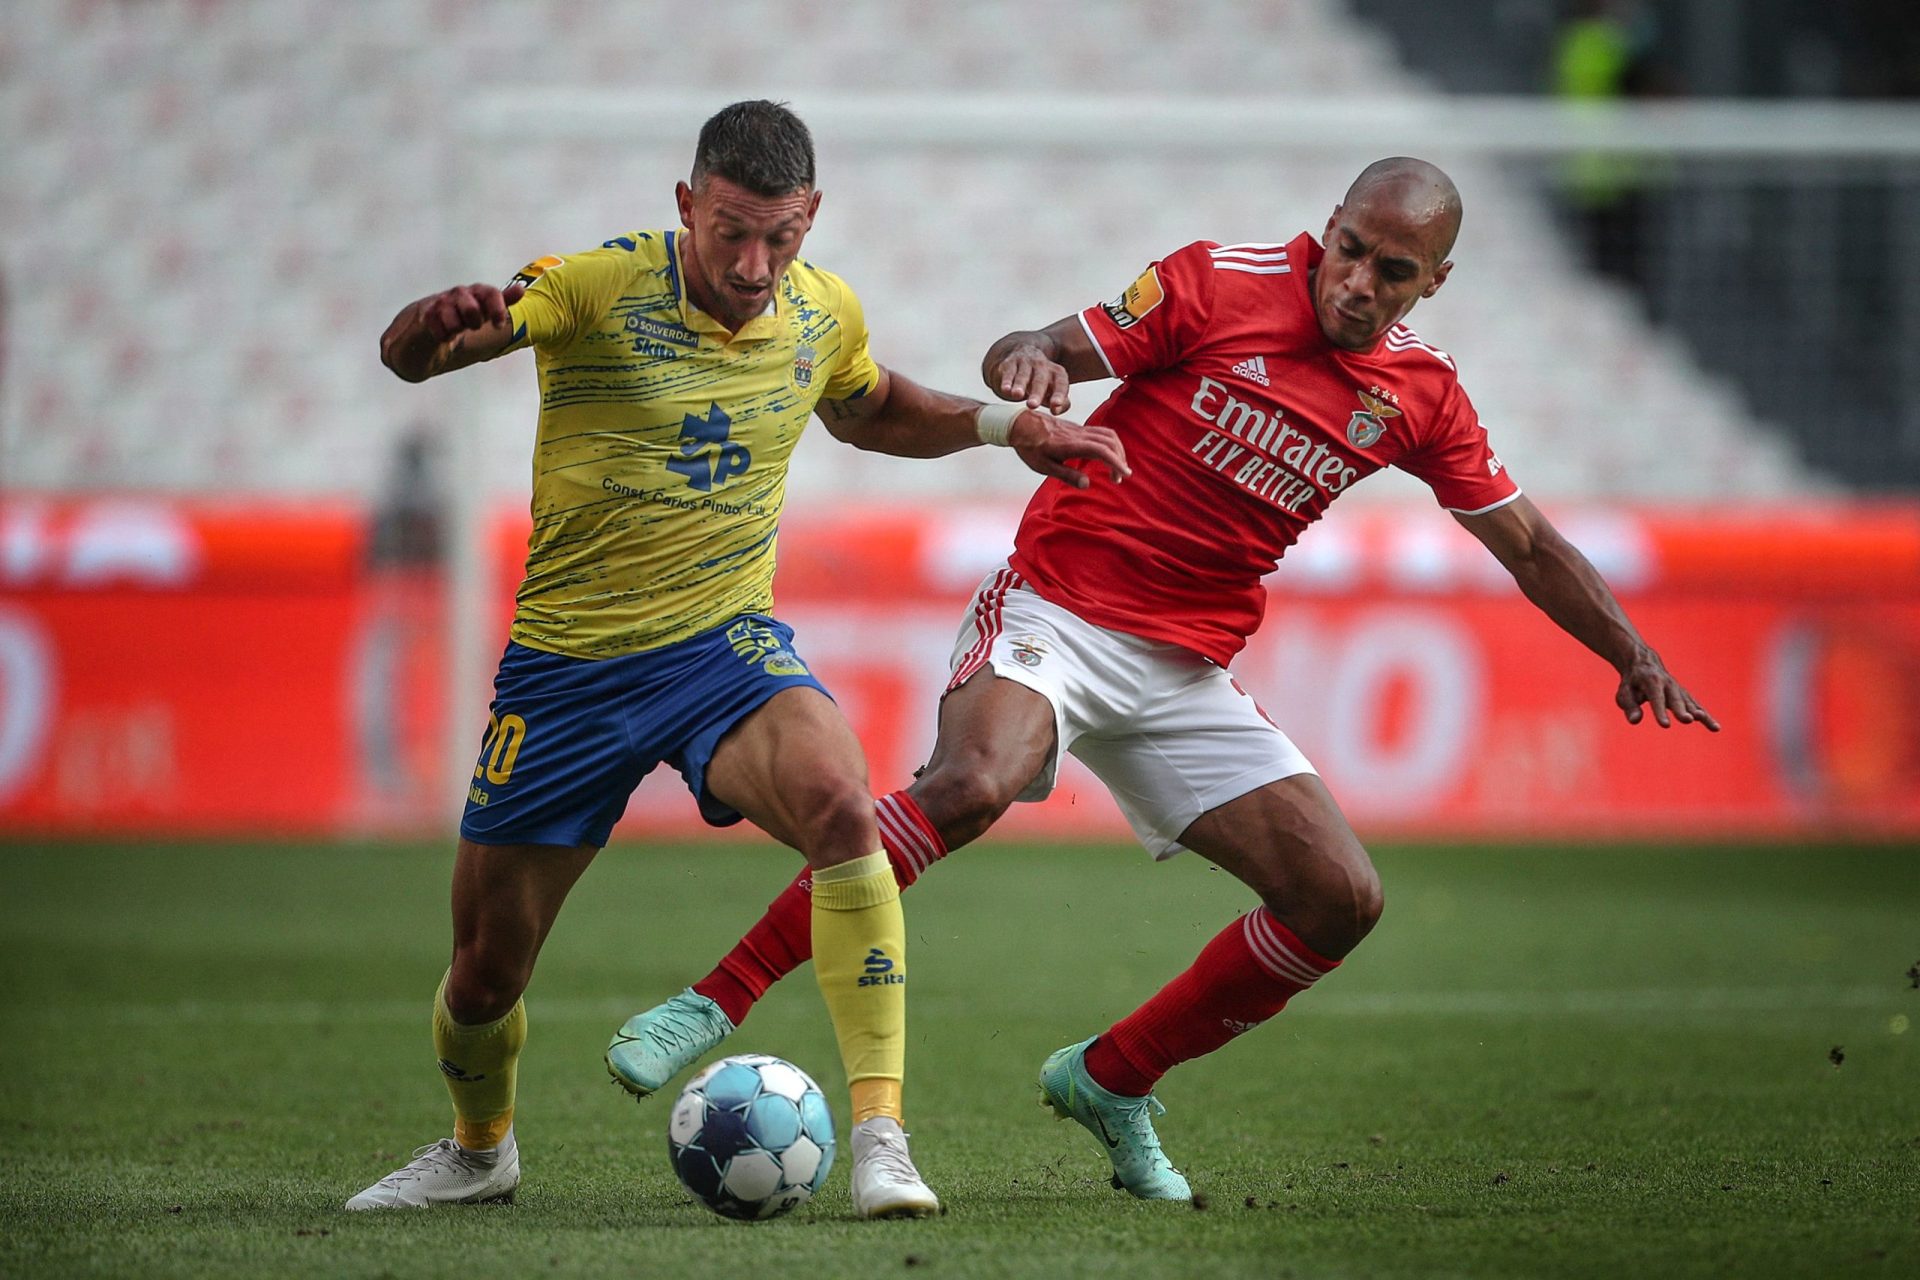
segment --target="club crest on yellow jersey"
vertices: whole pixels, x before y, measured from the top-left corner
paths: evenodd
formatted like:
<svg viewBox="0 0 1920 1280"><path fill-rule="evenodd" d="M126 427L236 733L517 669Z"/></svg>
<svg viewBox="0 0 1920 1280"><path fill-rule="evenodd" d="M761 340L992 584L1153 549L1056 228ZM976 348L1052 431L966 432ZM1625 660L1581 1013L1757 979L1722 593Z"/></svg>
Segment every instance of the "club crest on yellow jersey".
<svg viewBox="0 0 1920 1280"><path fill-rule="evenodd" d="M801 345L797 348L792 368L792 381L796 387L803 390L809 388L813 379L817 352L813 346Z"/></svg>

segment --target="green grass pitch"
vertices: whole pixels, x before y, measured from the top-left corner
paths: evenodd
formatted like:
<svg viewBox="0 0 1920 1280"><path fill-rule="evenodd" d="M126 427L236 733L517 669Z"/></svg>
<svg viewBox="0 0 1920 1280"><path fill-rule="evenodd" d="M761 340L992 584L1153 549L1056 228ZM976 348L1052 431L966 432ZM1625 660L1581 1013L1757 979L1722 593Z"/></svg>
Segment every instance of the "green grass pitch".
<svg viewBox="0 0 1920 1280"><path fill-rule="evenodd" d="M1205 1207L1139 1204L1108 1188L1094 1142L1039 1107L1033 1077L1048 1050L1099 1030L1166 980L1248 902L1237 884L1191 857L1156 868L1134 849L985 844L936 867L906 901L912 949L908 1118L919 1163L952 1211L927 1223L853 1221L846 1192L844 1081L810 972L777 988L728 1046L789 1056L819 1078L837 1105L843 1148L824 1196L785 1219L749 1227L715 1218L681 1192L665 1161L666 1098L635 1106L605 1080L599 1054L620 1018L698 977L798 864L766 846L615 847L589 872L557 926L533 983L518 1125L526 1174L517 1206L349 1217L340 1201L450 1127L427 1039L426 1006L446 959L448 850L435 846L44 846L13 841L0 849L0 1125L0 1276L664 1276L1411 1277L1920 1276L1920 989L1920 850L1909 848L1384 849L1388 905L1381 927L1346 967L1277 1020L1164 1081L1162 1137Z"/></svg>

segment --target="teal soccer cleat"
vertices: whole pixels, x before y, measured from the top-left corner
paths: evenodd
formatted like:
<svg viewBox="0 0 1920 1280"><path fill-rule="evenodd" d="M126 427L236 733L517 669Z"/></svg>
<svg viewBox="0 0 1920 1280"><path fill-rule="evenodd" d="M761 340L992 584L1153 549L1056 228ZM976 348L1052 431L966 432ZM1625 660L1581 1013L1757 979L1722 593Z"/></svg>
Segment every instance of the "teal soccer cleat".
<svg viewBox="0 0 1920 1280"><path fill-rule="evenodd" d="M1152 1095L1135 1098L1112 1093L1093 1081L1084 1067L1085 1052L1094 1040L1090 1039L1058 1050L1045 1059L1039 1078L1043 1104L1051 1108L1060 1119L1072 1118L1094 1135L1106 1150L1114 1168L1113 1186L1142 1199L1188 1201L1193 1197L1187 1180L1165 1157L1152 1124L1151 1114L1164 1114L1165 1109Z"/></svg>
<svg viewBox="0 0 1920 1280"><path fill-rule="evenodd" d="M737 1028L716 1003L689 988L655 1007L630 1018L614 1036L605 1055L606 1068L616 1083L638 1098L647 1097L720 1043Z"/></svg>

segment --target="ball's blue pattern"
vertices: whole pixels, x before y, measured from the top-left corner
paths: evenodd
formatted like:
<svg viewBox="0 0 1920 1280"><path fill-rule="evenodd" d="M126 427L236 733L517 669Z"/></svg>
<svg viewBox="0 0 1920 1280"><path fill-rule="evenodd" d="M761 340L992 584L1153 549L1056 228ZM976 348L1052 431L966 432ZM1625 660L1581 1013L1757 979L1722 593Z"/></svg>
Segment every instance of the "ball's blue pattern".
<svg viewBox="0 0 1920 1280"><path fill-rule="evenodd" d="M725 1217L751 1220L776 1216L806 1201L825 1184L835 1152L832 1117L818 1086L792 1065L764 1055L745 1055L720 1061L694 1077L669 1115L669 1160L682 1183L706 1206ZM762 1066L771 1068L763 1089Z"/></svg>
<svg viewBox="0 0 1920 1280"><path fill-rule="evenodd" d="M747 1130L756 1144L763 1149L777 1153L790 1146L800 1137L802 1130L799 1112L791 1100L775 1095L762 1095L753 1102L747 1116Z"/></svg>
<svg viewBox="0 0 1920 1280"><path fill-rule="evenodd" d="M831 1115L824 1096L815 1090L810 1090L801 1100L800 1108L802 1121L806 1134L825 1149L830 1150L833 1139L833 1125Z"/></svg>
<svg viewBox="0 0 1920 1280"><path fill-rule="evenodd" d="M723 1067L707 1080L703 1090L710 1106L717 1109L746 1108L760 1092L760 1082L758 1074L752 1067L738 1063L731 1063Z"/></svg>
<svg viewBox="0 0 1920 1280"><path fill-rule="evenodd" d="M709 1202L721 1194L723 1171L710 1153L698 1147L690 1146L673 1153L672 1158L675 1171L684 1185L698 1197Z"/></svg>
<svg viewBox="0 0 1920 1280"><path fill-rule="evenodd" d="M715 1109L710 1104L698 1143L699 1146L712 1155L717 1162L723 1164L739 1152L751 1149L758 1145L749 1133L745 1110Z"/></svg>

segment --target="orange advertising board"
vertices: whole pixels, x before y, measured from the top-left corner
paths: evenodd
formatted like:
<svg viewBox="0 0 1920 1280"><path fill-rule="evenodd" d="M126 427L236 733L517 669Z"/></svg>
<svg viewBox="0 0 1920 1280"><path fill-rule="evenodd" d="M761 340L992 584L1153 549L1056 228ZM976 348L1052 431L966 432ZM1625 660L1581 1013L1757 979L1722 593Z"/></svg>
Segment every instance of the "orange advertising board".
<svg viewBox="0 0 1920 1280"><path fill-rule="evenodd" d="M1567 511L1555 518L1615 584L1640 628L1726 728L1722 734L1627 725L1613 704L1613 674L1528 605L1479 546L1429 509L1345 511L1314 530L1274 577L1267 621L1233 670L1316 763L1364 835L1462 838L1531 835L1567 837L1833 833L1920 836L1920 507L1909 504L1792 511ZM10 833L237 834L449 831L460 789L447 739L445 606L435 573L373 562L365 514L351 507L205 506L148 500L0 500L0 830ZM876 787L902 786L927 753L951 644L971 588L1005 551L1017 510L955 508L788 516L777 608L867 746ZM1009 833L1123 838L1126 830L1097 782L1070 760L1053 799L1009 814ZM671 769L646 780L630 805L622 836L703 830ZM525 534L525 515L501 515L493 542L498 581L511 584ZM477 751L486 709L475 700L454 722Z"/></svg>

